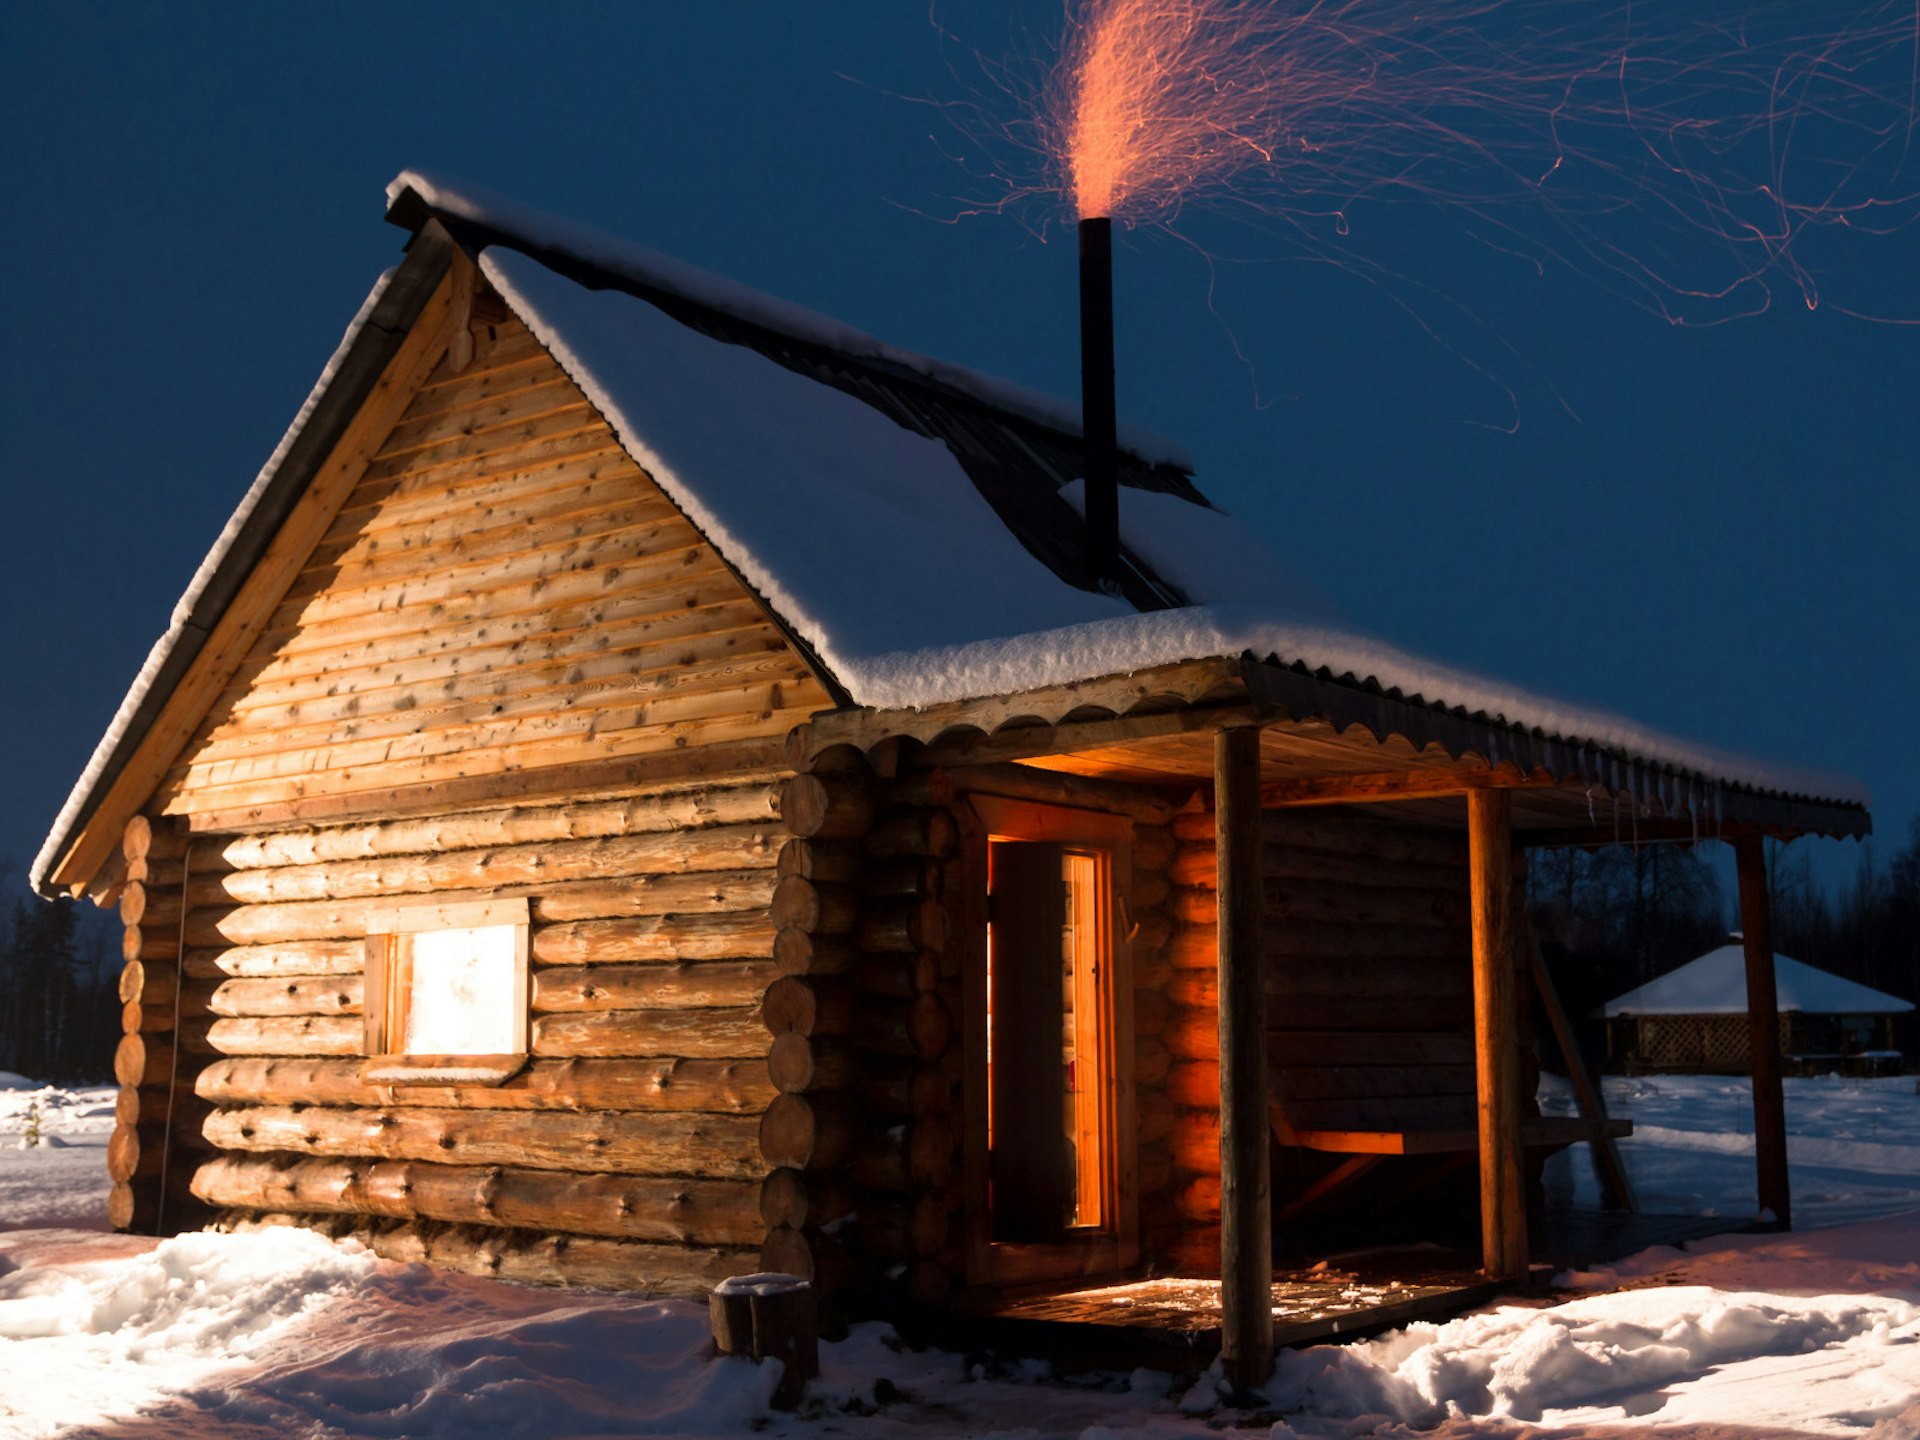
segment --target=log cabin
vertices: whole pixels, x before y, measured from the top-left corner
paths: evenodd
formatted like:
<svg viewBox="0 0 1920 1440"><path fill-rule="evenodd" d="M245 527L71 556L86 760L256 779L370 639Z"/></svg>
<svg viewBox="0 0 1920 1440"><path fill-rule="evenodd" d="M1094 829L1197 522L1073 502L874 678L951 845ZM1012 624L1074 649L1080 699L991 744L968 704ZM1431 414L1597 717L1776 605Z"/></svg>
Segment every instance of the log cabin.
<svg viewBox="0 0 1920 1440"><path fill-rule="evenodd" d="M1173 1269L1221 1276L1228 1366L1262 1376L1271 1260L1377 1176L1442 1159L1462 1174L1487 1273L1525 1278L1527 1172L1548 1149L1621 1126L1539 1116L1518 1015L1530 968L1522 898L1529 847L1725 840L1738 850L1750 968L1769 965L1762 838L1867 833L1866 797L1854 783L1732 758L1352 635L1315 605L1275 557L1206 500L1177 447L1122 430L1119 584L1095 585L1084 561L1078 412L474 188L409 171L390 186L388 218L410 236L197 574L58 818L33 869L38 889L117 906L125 934L111 1220L132 1231L296 1223L361 1237L379 1253L518 1279L695 1294L745 1269L798 1271L854 1309ZM1787 1217L1783 1132L1761 1144L1763 1202ZM1779 1071L1756 1050L1756 1115L1779 1132Z"/></svg>

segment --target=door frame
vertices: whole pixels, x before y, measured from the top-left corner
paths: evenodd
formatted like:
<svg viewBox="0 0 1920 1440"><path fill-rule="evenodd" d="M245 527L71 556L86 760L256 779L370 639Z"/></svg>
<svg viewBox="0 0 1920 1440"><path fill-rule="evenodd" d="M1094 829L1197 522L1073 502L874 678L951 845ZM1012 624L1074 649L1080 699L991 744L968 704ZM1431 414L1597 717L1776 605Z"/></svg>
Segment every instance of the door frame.
<svg viewBox="0 0 1920 1440"><path fill-rule="evenodd" d="M966 1279L969 1286L1004 1286L1114 1274L1134 1265L1139 1257L1137 1154L1135 1134L1134 1045L1130 907L1133 822L1125 816L1055 804L975 793L966 794L955 808L961 831L963 895L957 896L962 969L963 1157L967 1251ZM989 1197L987 1023L989 843L995 839L1054 842L1106 852L1108 948L1103 1023L1107 1101L1105 1127L1111 1222L1083 1237L1056 1243L994 1242Z"/></svg>

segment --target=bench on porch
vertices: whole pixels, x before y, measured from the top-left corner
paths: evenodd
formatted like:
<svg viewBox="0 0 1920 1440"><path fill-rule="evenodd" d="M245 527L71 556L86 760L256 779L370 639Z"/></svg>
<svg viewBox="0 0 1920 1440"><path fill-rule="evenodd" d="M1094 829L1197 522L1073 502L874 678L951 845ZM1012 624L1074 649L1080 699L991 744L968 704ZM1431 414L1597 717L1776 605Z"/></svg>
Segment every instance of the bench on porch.
<svg viewBox="0 0 1920 1440"><path fill-rule="evenodd" d="M1479 1146L1473 1040L1466 1034L1448 1031L1318 1031L1270 1032L1270 1119L1275 1138L1281 1145L1348 1156L1347 1161L1323 1176L1285 1207L1285 1214L1297 1213L1355 1180L1383 1159L1402 1156L1467 1156ZM1624 1137L1633 1131L1630 1120L1529 1116L1522 1120L1522 1140L1529 1151L1551 1153L1578 1142Z"/></svg>

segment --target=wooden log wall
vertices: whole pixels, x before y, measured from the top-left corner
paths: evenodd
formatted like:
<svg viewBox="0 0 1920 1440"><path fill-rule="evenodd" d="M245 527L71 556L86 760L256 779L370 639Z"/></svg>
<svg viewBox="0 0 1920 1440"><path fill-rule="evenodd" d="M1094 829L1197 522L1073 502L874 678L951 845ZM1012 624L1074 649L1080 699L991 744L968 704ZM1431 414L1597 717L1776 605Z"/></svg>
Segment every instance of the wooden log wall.
<svg viewBox="0 0 1920 1440"><path fill-rule="evenodd" d="M661 778L717 774L701 751L769 749L831 699L743 583L631 457L585 396L524 326L500 313L497 298L472 333L471 353L441 361L420 386L369 462L155 795L160 812L193 816L200 830L251 830L415 809L425 813L565 792L554 774L644 756Z"/></svg>
<svg viewBox="0 0 1920 1440"><path fill-rule="evenodd" d="M1172 825L1136 824L1133 832L1130 907L1136 928L1132 938L1136 1168L1140 1210L1141 1254L1149 1258L1168 1252L1180 1233L1175 1145L1184 1107L1169 1093L1175 1046L1181 1044L1174 997L1176 974L1171 956L1176 895L1171 873L1181 844Z"/></svg>
<svg viewBox="0 0 1920 1440"><path fill-rule="evenodd" d="M116 1223L138 1225L152 1206L139 1182L158 1171L148 1139L178 1047L193 1148L172 1167L230 1225L291 1216L365 1238L381 1253L520 1278L698 1293L723 1275L757 1267L763 1235L761 1117L773 1098L761 1004L776 971L771 911L782 839L778 781L760 779L603 800L198 840L183 891L149 885L127 930L129 1014L141 1020L121 1049L122 1102L136 1157L116 1185ZM363 936L368 911L430 896L445 902L526 896L531 906L531 1061L505 1085L380 1085L363 1082ZM143 857L160 880L178 870L157 839ZM176 989L183 1013L177 1032L148 1028L169 1020ZM171 969L184 935L182 975Z"/></svg>
<svg viewBox="0 0 1920 1440"><path fill-rule="evenodd" d="M1360 1107L1368 1122L1416 1127L1471 1123L1473 1084L1469 901L1465 836L1317 809L1267 812L1263 817L1262 858L1269 1061L1276 1095L1300 1128L1345 1128ZM1172 868L1167 1096L1175 1107L1171 1211L1156 1206L1156 1239L1170 1263L1204 1272L1218 1265L1219 1159L1214 815L1194 809L1175 818ZM1297 1151L1281 1156L1272 1183L1278 1213L1343 1157Z"/></svg>
<svg viewBox="0 0 1920 1440"><path fill-rule="evenodd" d="M191 1093L192 1067L177 1050L180 1033L203 1030L207 1014L200 997L179 985L182 885L188 863L214 871L224 866L213 847L201 844L189 859L186 833L173 823L140 815L128 822L121 845L125 878L119 886L118 909L123 926L120 992L124 1033L115 1051L116 1123L108 1145L109 1219L116 1229L144 1233L173 1233L204 1221L205 1210L188 1191L184 1177L205 1145L197 1125L206 1108ZM170 1169L169 1182L163 1190L163 1169Z"/></svg>
<svg viewBox="0 0 1920 1440"><path fill-rule="evenodd" d="M945 900L959 835L945 804L952 790L935 775L893 785L850 749L821 757L813 772L787 782L781 801L789 836L779 854L774 902L776 979L767 991L762 1017L772 1038L768 1069L779 1093L763 1119L761 1215L769 1228L761 1259L767 1268L807 1275L828 1295L878 1290L888 1279L899 1280L919 1299L937 1304L961 1275L958 1172L959 972L948 946Z"/></svg>

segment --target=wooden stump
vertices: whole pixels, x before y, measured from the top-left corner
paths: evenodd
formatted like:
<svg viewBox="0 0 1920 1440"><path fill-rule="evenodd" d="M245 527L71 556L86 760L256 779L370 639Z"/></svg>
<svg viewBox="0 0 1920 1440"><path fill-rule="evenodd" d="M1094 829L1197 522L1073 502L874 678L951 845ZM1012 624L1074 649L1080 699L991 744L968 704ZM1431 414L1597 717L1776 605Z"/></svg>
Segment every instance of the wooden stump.
<svg viewBox="0 0 1920 1440"><path fill-rule="evenodd" d="M776 1409L790 1411L798 1407L807 1381L819 1374L817 1309L812 1284L797 1276L778 1273L764 1273L728 1278L710 1294L710 1320L716 1353L748 1357L757 1363L770 1358L780 1360L783 1370L769 1403Z"/></svg>

